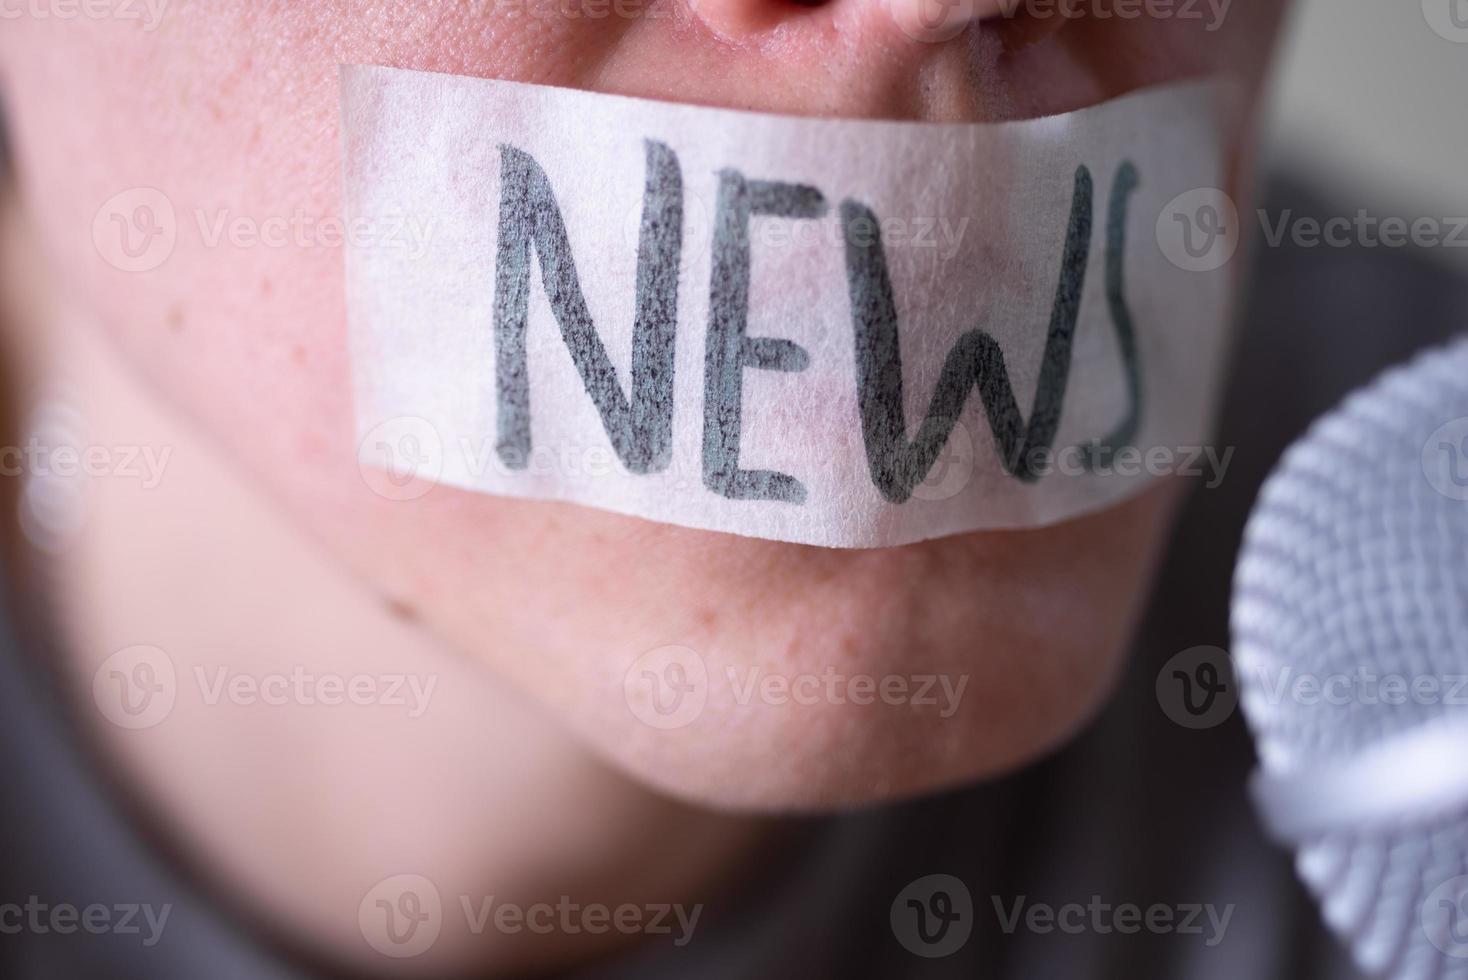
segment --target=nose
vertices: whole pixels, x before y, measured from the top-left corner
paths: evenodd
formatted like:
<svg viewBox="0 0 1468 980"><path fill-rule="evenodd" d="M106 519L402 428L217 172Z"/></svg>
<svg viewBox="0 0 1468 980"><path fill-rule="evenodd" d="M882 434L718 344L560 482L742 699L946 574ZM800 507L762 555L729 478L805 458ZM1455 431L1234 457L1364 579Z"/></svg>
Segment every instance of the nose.
<svg viewBox="0 0 1468 980"><path fill-rule="evenodd" d="M884 21L899 32L894 39L901 44L903 34L910 41L937 43L955 38L971 24L990 18L1013 13L1023 0L687 0L695 15L712 31L727 40L737 41L772 32L803 20L858 21L868 24L874 21ZM851 16L853 6L861 9Z"/></svg>

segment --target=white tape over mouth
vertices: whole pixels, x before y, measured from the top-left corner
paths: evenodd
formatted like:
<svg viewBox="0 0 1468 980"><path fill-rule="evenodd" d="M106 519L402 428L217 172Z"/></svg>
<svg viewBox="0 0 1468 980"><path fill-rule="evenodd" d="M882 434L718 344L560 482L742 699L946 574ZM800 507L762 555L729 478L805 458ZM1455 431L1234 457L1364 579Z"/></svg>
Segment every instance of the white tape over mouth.
<svg viewBox="0 0 1468 980"><path fill-rule="evenodd" d="M1230 271L1192 251L1173 256L1164 244L1170 209L1220 185L1219 87L1202 82L1151 90L1064 116L1001 124L935 124L795 118L673 104L508 82L374 67L342 67L344 198L349 227L375 230L347 244L347 298L361 460L385 469L394 485L430 481L500 495L570 501L667 523L829 547L889 546L976 530L1043 526L1113 505L1147 487L1165 459L1200 446L1208 430L1224 339ZM1198 231L1231 239L1236 221ZM1173 214L1191 239L1193 212Z"/></svg>

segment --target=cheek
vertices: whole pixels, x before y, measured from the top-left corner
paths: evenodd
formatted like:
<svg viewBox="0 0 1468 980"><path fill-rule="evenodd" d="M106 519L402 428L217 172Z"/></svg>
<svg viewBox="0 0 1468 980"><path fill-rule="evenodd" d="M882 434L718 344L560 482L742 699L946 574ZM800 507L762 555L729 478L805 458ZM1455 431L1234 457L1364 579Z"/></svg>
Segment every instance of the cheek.
<svg viewBox="0 0 1468 980"><path fill-rule="evenodd" d="M331 101L334 65L319 59L321 77L302 75L287 88L298 104L281 109L279 81L242 51L228 58L211 57L207 40L195 50L166 26L156 35L124 35L111 25L68 27L64 38L18 40L4 46L22 189L30 218L52 265L64 276L66 297L120 341L120 349L153 385L219 431L229 432L235 448L266 456L276 466L302 464L346 431L344 330L334 122ZM49 78L64 64L79 75L56 87Z"/></svg>
<svg viewBox="0 0 1468 980"><path fill-rule="evenodd" d="M119 340L122 351L153 385L207 423L268 474L290 467L339 467L353 448L344 304L338 132L338 64L347 63L407 64L428 70L483 73L487 64L503 75L567 84L575 78L591 47L610 45L615 36L568 31L569 21L547 20L535 33L485 30L482 19L417 17L411 4L358 4L360 14L374 18L370 31L336 5L303 2L286 12L261 13L254 3L174 4L153 33L110 21L21 20L0 42L5 88L24 202L40 242L76 304ZM146 248L142 271L132 271L127 250Z"/></svg>

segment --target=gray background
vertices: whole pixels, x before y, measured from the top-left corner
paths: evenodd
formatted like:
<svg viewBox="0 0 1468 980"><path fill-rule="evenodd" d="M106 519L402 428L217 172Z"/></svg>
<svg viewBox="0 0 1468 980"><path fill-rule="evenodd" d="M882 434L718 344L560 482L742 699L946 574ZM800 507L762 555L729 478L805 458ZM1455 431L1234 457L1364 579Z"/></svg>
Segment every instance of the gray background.
<svg viewBox="0 0 1468 980"><path fill-rule="evenodd" d="M1356 207L1366 205L1383 216L1468 217L1468 28L1451 40L1434 31L1429 10L1444 24L1451 4L1457 3L1459 20L1468 23L1468 0L1297 0L1278 64L1264 150L1267 160L1310 175L1324 195ZM1438 257L1468 271L1468 248L1437 248Z"/></svg>

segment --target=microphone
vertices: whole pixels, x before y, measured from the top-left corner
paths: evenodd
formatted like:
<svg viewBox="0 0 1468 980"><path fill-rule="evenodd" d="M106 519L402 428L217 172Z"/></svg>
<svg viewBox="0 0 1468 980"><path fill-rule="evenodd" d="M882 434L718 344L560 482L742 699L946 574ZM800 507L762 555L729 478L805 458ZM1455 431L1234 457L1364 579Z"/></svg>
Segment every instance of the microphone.
<svg viewBox="0 0 1468 980"><path fill-rule="evenodd" d="M1297 873L1320 903L1324 919L1366 973L1402 980L1468 977L1468 338L1388 371L1320 421L1290 449L1265 485L1247 526L1235 579L1230 623L1241 705L1261 759L1250 786L1270 837L1295 851Z"/></svg>

